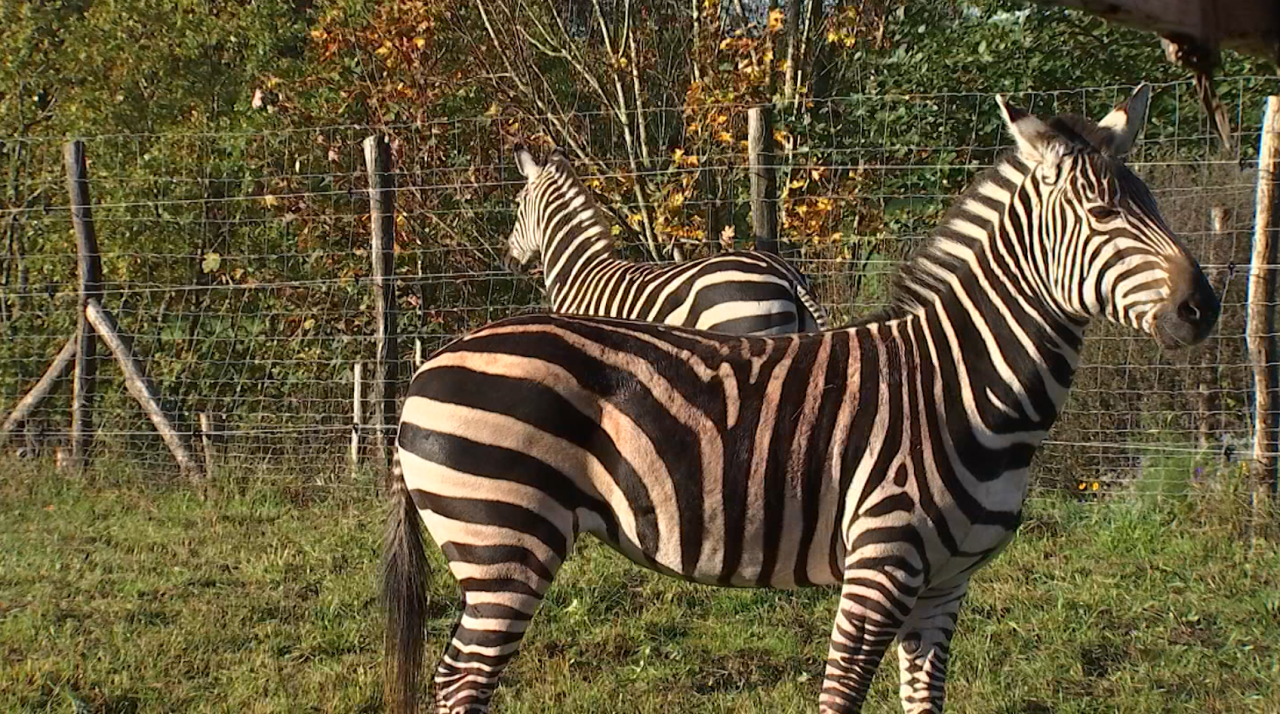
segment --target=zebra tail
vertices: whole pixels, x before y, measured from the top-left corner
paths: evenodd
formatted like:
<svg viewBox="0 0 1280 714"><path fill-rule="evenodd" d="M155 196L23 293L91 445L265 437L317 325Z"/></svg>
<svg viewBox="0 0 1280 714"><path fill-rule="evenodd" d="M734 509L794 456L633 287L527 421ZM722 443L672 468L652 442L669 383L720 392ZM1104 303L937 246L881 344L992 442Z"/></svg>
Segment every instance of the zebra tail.
<svg viewBox="0 0 1280 714"><path fill-rule="evenodd" d="M820 332L829 330L831 326L828 314L804 284L798 282L793 285L797 297L808 313L808 320L801 319L801 332Z"/></svg>
<svg viewBox="0 0 1280 714"><path fill-rule="evenodd" d="M417 696L424 660L424 632L428 606L430 574L429 563L423 547L422 520L404 480L398 450L392 461L390 492L392 501L385 532L381 599L386 621L384 648L384 695L387 711L393 714L414 714L417 709Z"/></svg>

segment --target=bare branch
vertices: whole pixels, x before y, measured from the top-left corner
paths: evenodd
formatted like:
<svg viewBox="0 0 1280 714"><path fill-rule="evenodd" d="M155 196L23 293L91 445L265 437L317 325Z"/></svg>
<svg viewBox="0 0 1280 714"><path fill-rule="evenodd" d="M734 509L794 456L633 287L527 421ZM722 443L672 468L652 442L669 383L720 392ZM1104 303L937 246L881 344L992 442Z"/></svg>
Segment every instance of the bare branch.
<svg viewBox="0 0 1280 714"><path fill-rule="evenodd" d="M639 61L635 38L635 33L630 31L630 20L631 0L625 0L626 24L628 30L626 34L630 58L630 72L632 80L637 126L642 160L642 164L647 171L653 166L650 154L645 113L644 114L639 71Z"/></svg>
<svg viewBox="0 0 1280 714"><path fill-rule="evenodd" d="M626 96L618 68L619 55L615 54L599 0L592 0L596 17L602 33L618 100L617 117L622 127L630 166L633 176L633 186L645 231L645 237L652 256L656 259L660 259L662 255L658 252L656 236L652 223L643 174L639 171L635 139L632 133L628 116Z"/></svg>
<svg viewBox="0 0 1280 714"><path fill-rule="evenodd" d="M569 144L571 149L580 156L585 157L587 153L580 144L561 117L551 112L547 106L528 83L523 80L512 65L508 53L503 51L503 47L497 36L489 19L483 0L474 0L488 34L503 61L512 82L528 100L532 102L545 117L548 121L552 123Z"/></svg>

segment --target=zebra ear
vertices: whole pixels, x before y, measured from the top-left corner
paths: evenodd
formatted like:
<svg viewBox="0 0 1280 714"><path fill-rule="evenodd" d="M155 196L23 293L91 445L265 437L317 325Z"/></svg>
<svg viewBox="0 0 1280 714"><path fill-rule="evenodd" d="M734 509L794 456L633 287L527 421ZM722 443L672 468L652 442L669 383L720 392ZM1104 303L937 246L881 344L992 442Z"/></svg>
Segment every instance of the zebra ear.
<svg viewBox="0 0 1280 714"><path fill-rule="evenodd" d="M1142 82L1129 98L1117 106L1099 122L1098 126L1109 138L1104 149L1116 156L1123 156L1128 153L1145 123L1150 96L1150 86Z"/></svg>
<svg viewBox="0 0 1280 714"><path fill-rule="evenodd" d="M531 153L521 144L517 144L515 148L515 161L518 169L522 176L529 180L534 179L540 172L542 167L538 163Z"/></svg>
<svg viewBox="0 0 1280 714"><path fill-rule="evenodd" d="M1028 163L1033 165L1040 164L1045 176L1056 176L1058 163L1065 152L1064 141L1060 135L1040 119L1021 109L1008 103L1003 95L997 95L996 99L1007 128L1015 141L1019 156Z"/></svg>

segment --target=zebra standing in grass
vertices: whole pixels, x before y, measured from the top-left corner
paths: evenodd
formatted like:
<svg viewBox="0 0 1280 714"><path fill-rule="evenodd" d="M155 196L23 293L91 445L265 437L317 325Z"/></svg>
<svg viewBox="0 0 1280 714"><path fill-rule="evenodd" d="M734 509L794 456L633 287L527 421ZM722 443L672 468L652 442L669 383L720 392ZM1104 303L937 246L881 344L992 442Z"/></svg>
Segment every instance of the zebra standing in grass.
<svg viewBox="0 0 1280 714"><path fill-rule="evenodd" d="M841 586L818 710L828 714L858 712L887 645L898 638L902 706L907 713L941 712L951 638L971 574L1008 544L1020 522L1032 457L1064 404L1089 320L1102 317L1140 329L1170 349L1204 340L1217 320L1219 301L1197 264L1164 222L1148 189L1121 161L1142 124L1149 93L1145 85L1098 124L1070 116L1044 121L998 102L1017 149L978 179L899 275L893 302L885 313L848 329L776 338L734 337L667 326L563 316L522 317L492 324L443 349L419 369L408 390L398 437L401 467L386 543L384 602L387 608L388 701L397 712L412 712L423 651L426 568L421 523L440 546L463 593L463 609L434 677L437 713L487 713L491 694L577 535L589 531L645 567L700 583L747 587Z"/></svg>
<svg viewBox="0 0 1280 714"><path fill-rule="evenodd" d="M516 223L509 240L509 261L524 266L540 254L553 312L641 320L736 334L784 334L825 330L829 328L827 314L811 294L803 276L778 256L760 252L736 251L675 265L635 263L614 257L609 227L589 190L578 180L566 155L559 148L553 150L546 164L541 166L524 147L516 147L516 164L528 183L519 193Z"/></svg>

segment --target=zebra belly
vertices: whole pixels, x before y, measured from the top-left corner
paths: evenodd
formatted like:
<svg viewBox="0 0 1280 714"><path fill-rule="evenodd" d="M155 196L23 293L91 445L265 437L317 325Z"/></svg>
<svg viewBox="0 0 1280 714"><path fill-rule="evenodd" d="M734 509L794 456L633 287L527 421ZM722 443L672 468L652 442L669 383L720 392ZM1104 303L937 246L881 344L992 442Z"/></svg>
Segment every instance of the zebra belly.
<svg viewBox="0 0 1280 714"><path fill-rule="evenodd" d="M830 535L832 529L818 528L813 523L806 529L798 497L765 509L749 509L735 529L726 532L725 525L734 522L720 509L708 508L692 516L700 521L703 536L692 549L683 540L687 529L659 531L661 539L682 539L676 546L654 547L653 542L628 537L628 529L609 529L608 522L634 518L634 514L612 513L609 518L587 517L579 521L580 530L590 533L637 564L663 574L706 585L734 587L792 589L798 587L835 585L841 581L841 570L831 566L842 559L841 539ZM782 528L766 526L770 512L781 516ZM814 535L807 539L800 537L807 530ZM837 518L831 514L826 517L833 525ZM809 516L823 518L821 512ZM833 556L833 548L840 551Z"/></svg>
<svg viewBox="0 0 1280 714"><path fill-rule="evenodd" d="M1000 526L982 525L969 526L968 533L959 542L959 552L941 557L934 562L926 587L938 589L949 587L971 577L973 573L991 561L1011 543L1017 532Z"/></svg>

